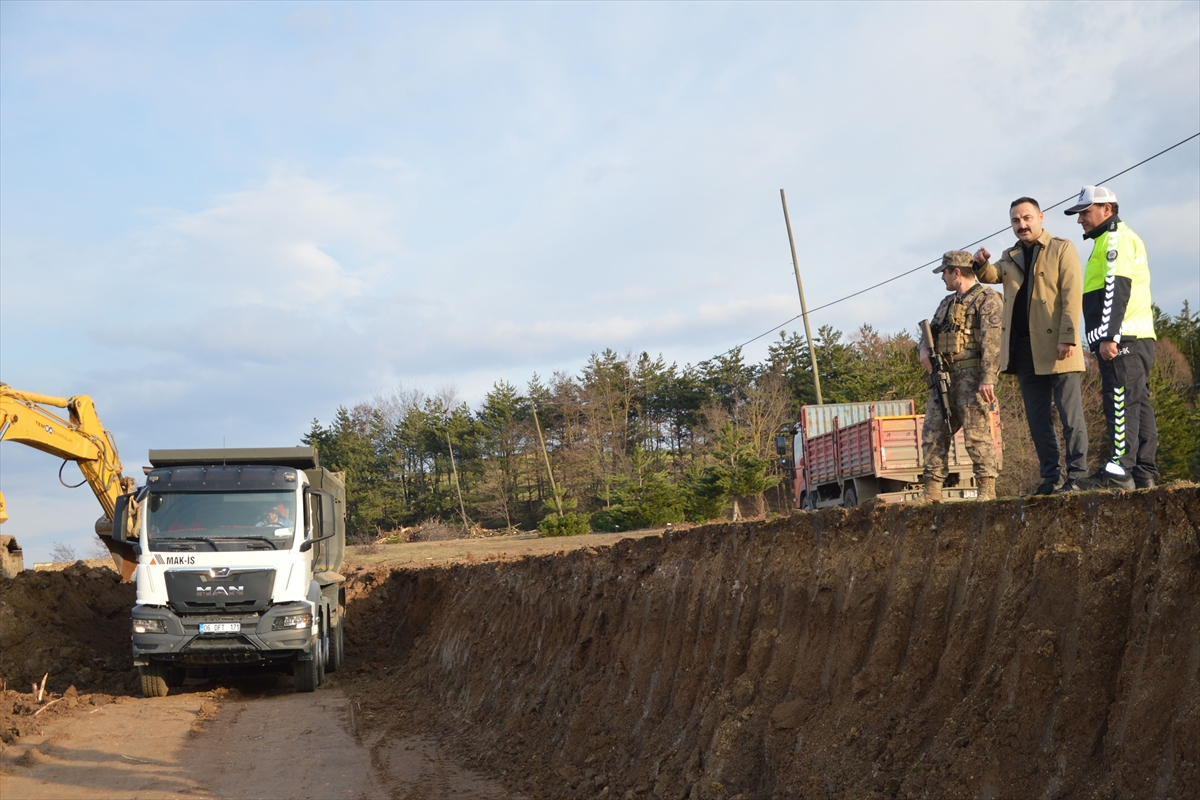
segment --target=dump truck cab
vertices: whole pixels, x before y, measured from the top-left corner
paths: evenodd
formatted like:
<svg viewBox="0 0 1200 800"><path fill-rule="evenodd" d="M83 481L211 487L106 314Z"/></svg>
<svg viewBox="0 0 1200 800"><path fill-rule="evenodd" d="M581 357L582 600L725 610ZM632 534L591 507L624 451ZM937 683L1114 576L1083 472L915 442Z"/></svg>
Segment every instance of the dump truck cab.
<svg viewBox="0 0 1200 800"><path fill-rule="evenodd" d="M121 498L114 521L114 536L135 541L138 557L136 576L137 603L132 612L132 657L141 674L144 694L158 697L183 680L186 669L244 666L292 669L298 691L313 691L326 673L340 667L345 603L344 578L339 573L344 552L345 488L341 476L320 467L314 447L219 450L152 450L144 488Z"/></svg>

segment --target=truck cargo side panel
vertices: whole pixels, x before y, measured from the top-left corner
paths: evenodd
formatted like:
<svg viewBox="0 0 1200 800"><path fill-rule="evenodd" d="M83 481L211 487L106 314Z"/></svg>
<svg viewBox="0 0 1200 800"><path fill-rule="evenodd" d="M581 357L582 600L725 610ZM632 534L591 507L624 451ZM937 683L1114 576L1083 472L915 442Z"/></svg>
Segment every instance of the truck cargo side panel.
<svg viewBox="0 0 1200 800"><path fill-rule="evenodd" d="M839 480L836 438L836 432L830 432L809 440L807 445L810 470L813 483L818 484L833 482Z"/></svg>
<svg viewBox="0 0 1200 800"><path fill-rule="evenodd" d="M916 416L881 417L875 421L879 446L879 464L881 476L887 476L891 473L915 473L922 469L920 438L920 428L924 418Z"/></svg>
<svg viewBox="0 0 1200 800"><path fill-rule="evenodd" d="M837 431L840 478L844 481L852 478L873 475L875 470L871 438L872 421L868 419L843 428Z"/></svg>

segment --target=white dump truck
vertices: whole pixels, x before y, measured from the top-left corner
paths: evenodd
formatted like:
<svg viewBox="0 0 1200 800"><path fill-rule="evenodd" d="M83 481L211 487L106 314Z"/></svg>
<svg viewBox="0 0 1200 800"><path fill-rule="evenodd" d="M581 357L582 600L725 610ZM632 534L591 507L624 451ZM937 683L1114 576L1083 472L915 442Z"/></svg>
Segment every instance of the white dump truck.
<svg viewBox="0 0 1200 800"><path fill-rule="evenodd" d="M188 669L212 671L251 667L291 670L297 691L310 692L343 663L344 577L339 573L345 548L345 490L343 476L320 467L314 447L190 450L150 450L145 486L118 498L113 523L113 539L131 544L137 555L136 604L132 612L132 651L146 697L162 696L184 681Z"/></svg>

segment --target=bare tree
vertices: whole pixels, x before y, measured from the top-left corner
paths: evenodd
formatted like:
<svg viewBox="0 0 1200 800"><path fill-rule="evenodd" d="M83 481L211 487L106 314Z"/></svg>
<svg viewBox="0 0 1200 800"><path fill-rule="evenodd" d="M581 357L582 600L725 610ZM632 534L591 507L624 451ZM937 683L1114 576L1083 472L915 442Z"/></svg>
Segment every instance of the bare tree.
<svg viewBox="0 0 1200 800"><path fill-rule="evenodd" d="M54 542L50 552L50 558L55 563L72 563L78 560L73 546L62 542Z"/></svg>
<svg viewBox="0 0 1200 800"><path fill-rule="evenodd" d="M111 557L111 554L104 542L98 536L91 539L88 546L87 554L87 558L92 560L107 559Z"/></svg>

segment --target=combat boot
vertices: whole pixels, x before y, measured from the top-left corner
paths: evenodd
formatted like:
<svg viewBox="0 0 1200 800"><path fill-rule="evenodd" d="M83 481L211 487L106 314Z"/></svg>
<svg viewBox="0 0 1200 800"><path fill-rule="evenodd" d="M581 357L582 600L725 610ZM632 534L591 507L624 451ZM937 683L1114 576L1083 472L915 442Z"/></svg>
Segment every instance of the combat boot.
<svg viewBox="0 0 1200 800"><path fill-rule="evenodd" d="M928 503L940 503L943 499L942 493L943 481L928 477L924 477L924 484L925 490L922 501Z"/></svg>
<svg viewBox="0 0 1200 800"><path fill-rule="evenodd" d="M995 485L995 477L985 477L977 478L978 488L978 500L996 500Z"/></svg>

